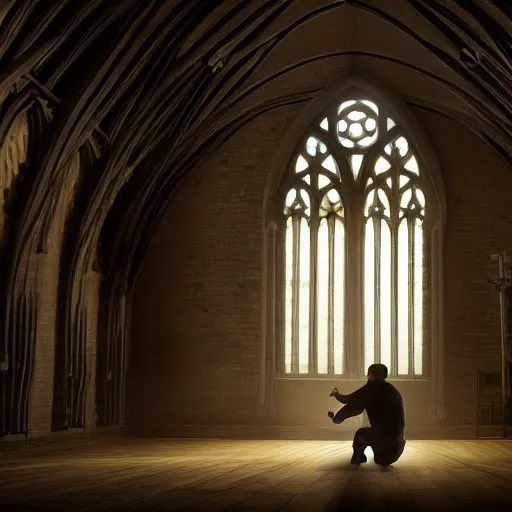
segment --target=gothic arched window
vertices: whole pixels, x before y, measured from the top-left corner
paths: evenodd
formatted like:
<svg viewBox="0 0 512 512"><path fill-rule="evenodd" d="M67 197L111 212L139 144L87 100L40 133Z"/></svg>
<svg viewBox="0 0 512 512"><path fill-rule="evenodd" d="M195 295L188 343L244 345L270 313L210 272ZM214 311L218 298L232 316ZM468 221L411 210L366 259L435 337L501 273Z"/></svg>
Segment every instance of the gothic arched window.
<svg viewBox="0 0 512 512"><path fill-rule="evenodd" d="M414 139L396 117L368 94L339 103L312 125L301 142L279 187L278 200L281 204L277 242L282 256L276 263L277 289L282 299L277 298L279 325L277 332L278 376L327 376L331 375L362 376L372 362L381 362L387 365L392 376L423 377L428 371L429 335L427 323L429 312L429 228L437 214L436 198L428 173L418 156Z"/></svg>

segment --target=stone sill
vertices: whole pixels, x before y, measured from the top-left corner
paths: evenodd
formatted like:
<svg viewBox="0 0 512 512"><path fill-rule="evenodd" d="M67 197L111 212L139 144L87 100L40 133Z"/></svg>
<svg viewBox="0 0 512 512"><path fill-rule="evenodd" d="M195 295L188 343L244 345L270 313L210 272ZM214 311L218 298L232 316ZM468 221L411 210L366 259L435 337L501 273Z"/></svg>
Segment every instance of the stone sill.
<svg viewBox="0 0 512 512"><path fill-rule="evenodd" d="M295 375L278 375L274 377L274 380L279 381L291 381L295 380L302 381L332 381L338 383L357 383L364 384L368 381L366 377L349 377L341 375L338 376L332 375ZM420 376L416 377L412 376L391 376L386 379L389 383L404 382L420 382L427 383L431 382L430 379Z"/></svg>

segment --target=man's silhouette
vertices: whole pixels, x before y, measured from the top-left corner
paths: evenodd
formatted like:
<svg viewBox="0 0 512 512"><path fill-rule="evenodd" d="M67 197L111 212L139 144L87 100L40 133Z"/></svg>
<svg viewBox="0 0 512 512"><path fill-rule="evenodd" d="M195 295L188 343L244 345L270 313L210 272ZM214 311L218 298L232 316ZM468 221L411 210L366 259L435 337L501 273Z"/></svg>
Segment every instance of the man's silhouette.
<svg viewBox="0 0 512 512"><path fill-rule="evenodd" d="M367 446L371 447L374 453L374 459L377 464L387 466L397 461L402 454L405 446L405 416L402 396L396 388L386 380L388 373L387 367L382 364L372 364L368 370L368 382L362 387L350 395L341 395L335 387L330 395L335 397L340 403L347 404L335 414L329 411L328 416L338 425L348 418L359 415L366 409L371 426L370 428L361 428L355 433L353 445L354 451L351 462L356 465L368 461L364 453Z"/></svg>

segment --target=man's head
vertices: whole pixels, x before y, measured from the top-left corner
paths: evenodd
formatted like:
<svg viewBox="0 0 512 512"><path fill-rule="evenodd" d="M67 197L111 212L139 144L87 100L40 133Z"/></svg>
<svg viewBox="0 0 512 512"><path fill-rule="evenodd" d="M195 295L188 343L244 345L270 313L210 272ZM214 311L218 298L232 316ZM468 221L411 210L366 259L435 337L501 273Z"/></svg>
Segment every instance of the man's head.
<svg viewBox="0 0 512 512"><path fill-rule="evenodd" d="M371 364L368 369L368 381L382 381L386 379L388 375L388 371L387 367L383 364Z"/></svg>

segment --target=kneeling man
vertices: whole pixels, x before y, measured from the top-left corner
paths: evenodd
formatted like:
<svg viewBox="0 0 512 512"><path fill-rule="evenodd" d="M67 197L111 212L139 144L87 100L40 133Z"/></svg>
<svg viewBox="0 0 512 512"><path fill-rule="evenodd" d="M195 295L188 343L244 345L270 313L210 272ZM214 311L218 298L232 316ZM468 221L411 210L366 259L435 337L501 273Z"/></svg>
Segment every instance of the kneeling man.
<svg viewBox="0 0 512 512"><path fill-rule="evenodd" d="M367 446L371 447L374 453L374 459L377 464L387 466L397 461L402 454L405 446L405 416L403 400L398 390L390 383L386 381L388 370L384 364L372 364L368 370L368 382L362 387L350 395L341 395L335 387L330 395L335 397L340 403L347 404L335 414L329 411L328 416L338 425L348 418L359 415L366 409L371 426L370 428L361 428L355 433L353 445L354 451L351 462L357 464L368 462L364 452Z"/></svg>

